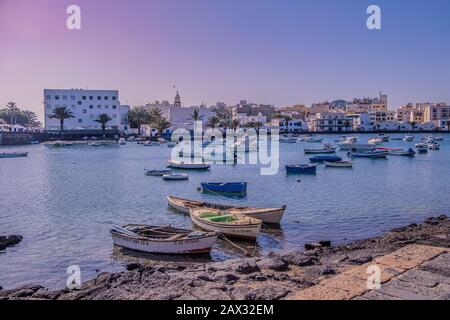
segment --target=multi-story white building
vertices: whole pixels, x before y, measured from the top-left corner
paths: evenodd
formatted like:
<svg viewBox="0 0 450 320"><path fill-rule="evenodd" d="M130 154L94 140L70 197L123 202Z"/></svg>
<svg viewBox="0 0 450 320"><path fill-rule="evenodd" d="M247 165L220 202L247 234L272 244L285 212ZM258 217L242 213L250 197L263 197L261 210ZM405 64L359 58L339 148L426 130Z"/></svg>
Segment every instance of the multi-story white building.
<svg viewBox="0 0 450 320"><path fill-rule="evenodd" d="M311 131L318 132L333 132L352 131L354 126L354 117L351 117L346 114L342 112L324 112L322 113L318 113L314 116L310 116L309 121L309 127Z"/></svg>
<svg viewBox="0 0 450 320"><path fill-rule="evenodd" d="M64 128L68 130L78 130L101 129L101 124L95 121L99 114L108 114L112 120L107 124L107 128L116 129L124 132L128 128L126 116L130 106L120 105L118 90L96 90L74 89L44 89L44 98L45 130L60 130L60 120L49 118L55 108L60 107L65 107L72 112L74 118L64 119Z"/></svg>

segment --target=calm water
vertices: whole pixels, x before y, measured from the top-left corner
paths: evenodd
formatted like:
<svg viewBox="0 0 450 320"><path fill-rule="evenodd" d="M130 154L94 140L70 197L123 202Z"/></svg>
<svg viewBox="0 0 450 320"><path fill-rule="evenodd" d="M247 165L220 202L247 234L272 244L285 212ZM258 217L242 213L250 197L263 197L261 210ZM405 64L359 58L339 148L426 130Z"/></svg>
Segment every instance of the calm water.
<svg viewBox="0 0 450 320"><path fill-rule="evenodd" d="M280 144L280 172L274 176L261 176L257 165L236 166L212 165L210 172L192 172L188 181L172 182L144 175L144 168L160 168L166 165L171 150L165 146L145 147L131 143L118 147L75 147L56 150L40 145L0 149L29 152L28 158L0 159L0 234L21 234L25 239L18 245L0 253L0 286L13 287L28 283L37 283L53 287L64 287L66 279L66 267L75 264L81 267L83 281L93 277L100 271L120 270L129 261L162 258L157 256L140 256L114 248L108 231L110 225L129 223L168 224L188 228L192 226L190 217L168 210L165 196L170 194L190 198L221 202L232 202L257 206L280 206L286 203L287 207L280 229L263 231L258 241L257 254L266 254L272 250L299 248L306 242L322 239L330 239L335 243L377 235L390 228L422 220L428 216L449 212L450 176L450 136L445 135L445 141L441 142L441 150L412 158L391 156L387 159L355 159L353 169L326 168L321 164L315 176L285 176L284 165L290 163L305 163L310 156L302 153L306 143ZM239 200L201 194L196 190L201 181L248 181L248 197ZM228 245L220 243L212 250L211 259L219 260L241 255L239 251ZM392 141L383 145L410 147L424 135L417 134L414 142ZM338 136L323 136L328 141L333 141ZM368 136L360 136L360 142L366 142ZM345 152L337 152L344 158Z"/></svg>

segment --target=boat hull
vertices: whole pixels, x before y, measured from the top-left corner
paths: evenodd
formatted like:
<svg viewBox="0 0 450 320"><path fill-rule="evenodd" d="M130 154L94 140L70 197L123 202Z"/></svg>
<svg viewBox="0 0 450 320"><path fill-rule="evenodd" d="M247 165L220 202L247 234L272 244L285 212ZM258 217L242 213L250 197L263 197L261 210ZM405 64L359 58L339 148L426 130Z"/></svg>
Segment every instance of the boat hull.
<svg viewBox="0 0 450 320"><path fill-rule="evenodd" d="M345 143L341 143L343 144L338 144L339 149L344 151L348 151L353 149L358 150L372 150L374 147L374 145L368 144L361 144Z"/></svg>
<svg viewBox="0 0 450 320"><path fill-rule="evenodd" d="M170 168L182 170L207 170L211 167L210 166L209 164L199 164L191 163L193 164L179 163L170 163L168 167Z"/></svg>
<svg viewBox="0 0 450 320"><path fill-rule="evenodd" d="M261 222L259 223L243 225L219 224L210 222L203 219L199 218L191 213L190 216L193 223L198 227L204 230L209 231L217 232L222 234L228 237L244 239L253 241L257 239L261 228Z"/></svg>
<svg viewBox="0 0 450 320"><path fill-rule="evenodd" d="M0 158L14 158L23 157L27 157L28 153L29 152L18 153L20 152L15 152L11 153L0 153Z"/></svg>
<svg viewBox="0 0 450 320"><path fill-rule="evenodd" d="M342 161L342 159L341 157L333 156L318 156L310 158L310 161L314 163L321 162L325 162L325 161L329 162L333 162Z"/></svg>
<svg viewBox="0 0 450 320"><path fill-rule="evenodd" d="M202 182L201 186L204 190L212 192L233 193L246 193L247 189L247 183L244 182L240 183L206 183Z"/></svg>
<svg viewBox="0 0 450 320"><path fill-rule="evenodd" d="M286 173L289 174L315 174L316 172L316 166L293 166L286 165Z"/></svg>
<svg viewBox="0 0 450 320"><path fill-rule="evenodd" d="M209 253L217 239L218 234L205 235L204 237L194 238L190 239L157 241L145 239L138 239L112 231L111 232L114 244L118 246L132 250L149 253L162 254L182 254L205 253Z"/></svg>
<svg viewBox="0 0 450 320"><path fill-rule="evenodd" d="M326 154L335 153L336 149L336 148L317 149L306 149L305 147L304 152L306 154Z"/></svg>

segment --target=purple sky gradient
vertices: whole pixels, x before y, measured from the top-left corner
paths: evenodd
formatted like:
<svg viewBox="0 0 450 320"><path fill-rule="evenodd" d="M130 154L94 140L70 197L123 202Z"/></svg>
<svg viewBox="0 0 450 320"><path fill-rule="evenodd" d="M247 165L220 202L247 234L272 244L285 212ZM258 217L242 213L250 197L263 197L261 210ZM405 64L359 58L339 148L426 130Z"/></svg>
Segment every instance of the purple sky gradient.
<svg viewBox="0 0 450 320"><path fill-rule="evenodd" d="M382 1L348 0L344 1L324 0L315 1L285 0L280 1L258 0L128 0L0 0L0 106L11 100L24 107L43 115L43 88L70 88L119 89L121 102L133 105L143 104L151 100L174 99L173 84L179 88L184 105L198 105L203 101L210 105L220 101L232 104L244 99L259 103L270 103L279 106L300 103L309 104L320 100L369 96L376 96L379 90L388 93L391 110L406 102L450 102L450 0ZM369 4L379 4L382 10L382 31L369 31L366 27L366 9ZM66 7L71 4L78 4L82 11L82 30L69 31L66 27Z"/></svg>

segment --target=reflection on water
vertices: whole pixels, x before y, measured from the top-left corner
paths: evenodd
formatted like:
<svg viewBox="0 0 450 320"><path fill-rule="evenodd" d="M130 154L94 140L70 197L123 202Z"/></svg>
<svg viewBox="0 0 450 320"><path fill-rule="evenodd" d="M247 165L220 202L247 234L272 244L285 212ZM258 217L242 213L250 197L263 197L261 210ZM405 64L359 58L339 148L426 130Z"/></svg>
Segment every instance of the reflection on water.
<svg viewBox="0 0 450 320"><path fill-rule="evenodd" d="M353 169L327 168L319 163L316 175L285 176L284 165L307 163L311 155L304 155L302 148L313 145L302 142L295 144L280 144L280 171L275 176L261 176L259 165L212 165L210 170L202 172L189 172L189 180L182 183L162 181L160 177L145 176L143 169L160 169L166 167L171 150L165 146L146 147L132 143L118 147L75 147L52 149L39 145L9 148L3 146L0 150L29 151L28 158L0 159L0 234L21 234L25 238L20 244L0 253L0 286L9 287L30 283L37 283L53 287L63 287L66 280L66 268L72 264L80 265L83 279L94 277L100 271L121 270L126 263L190 258L164 257L131 252L113 246L109 228L115 224L135 223L156 225L167 224L184 228L192 228L192 223L188 215L177 213L168 208L165 196L172 195L205 201L264 207L288 206L279 229L263 228L255 250L255 255L263 255L275 250L301 248L305 242L328 239L335 243L377 235L386 230L403 224L420 221L427 216L448 213L450 143L450 136L446 135L439 152L431 150L426 154L417 154L414 158L390 156L387 160L373 159L353 159ZM248 185L247 197L241 199L227 198L212 194L199 193L197 189L202 181L246 181ZM243 255L242 251L220 239L208 257L196 257L194 261L222 260ZM414 142L392 141L384 145L406 148L419 141L422 135L416 134ZM237 244L249 252L255 249L251 243L240 242ZM324 136L325 140L333 142L338 136ZM347 160L347 153L338 151L337 155Z"/></svg>

